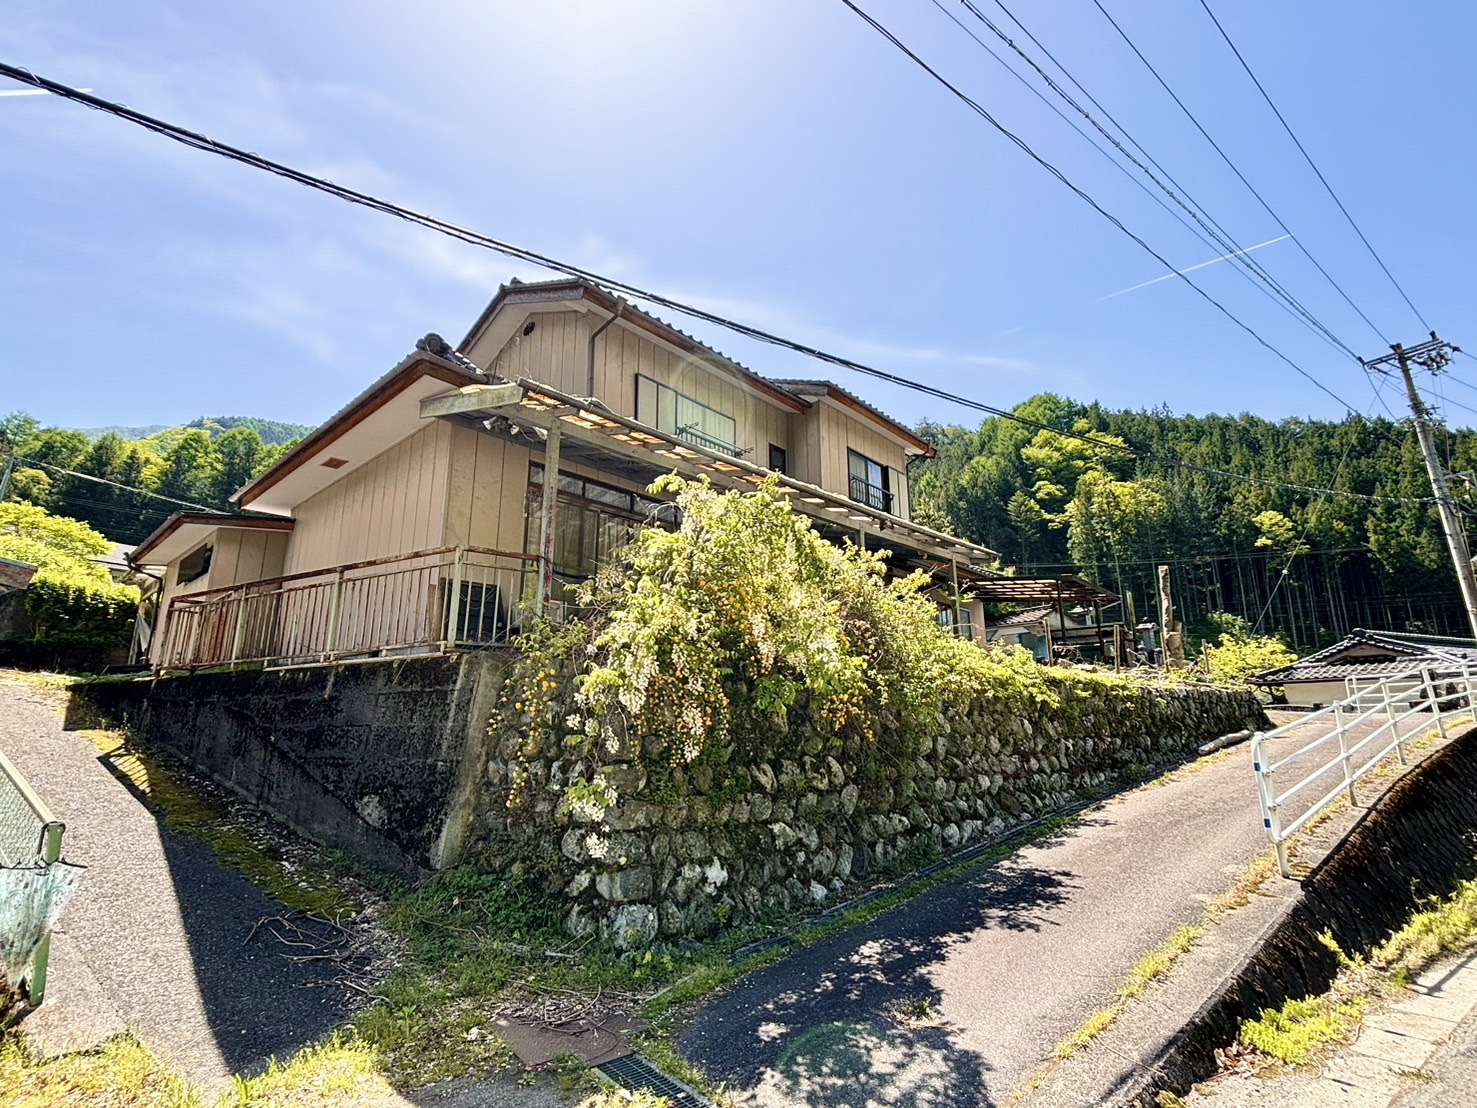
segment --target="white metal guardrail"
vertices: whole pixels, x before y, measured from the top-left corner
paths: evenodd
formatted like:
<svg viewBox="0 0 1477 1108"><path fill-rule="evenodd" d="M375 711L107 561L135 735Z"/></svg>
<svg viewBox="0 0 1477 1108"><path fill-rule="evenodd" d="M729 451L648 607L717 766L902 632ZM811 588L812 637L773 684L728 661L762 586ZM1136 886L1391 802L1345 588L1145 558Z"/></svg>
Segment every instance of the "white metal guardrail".
<svg viewBox="0 0 1477 1108"><path fill-rule="evenodd" d="M1252 756L1264 826L1274 846L1281 875L1290 877L1287 842L1344 794L1355 804L1355 784L1392 756L1404 765L1407 745L1434 727L1445 737L1447 724L1457 717L1472 714L1472 688L1477 676L1477 663L1423 666L1377 681L1348 681L1345 699L1311 713L1296 722L1268 732L1257 732L1252 739Z"/></svg>

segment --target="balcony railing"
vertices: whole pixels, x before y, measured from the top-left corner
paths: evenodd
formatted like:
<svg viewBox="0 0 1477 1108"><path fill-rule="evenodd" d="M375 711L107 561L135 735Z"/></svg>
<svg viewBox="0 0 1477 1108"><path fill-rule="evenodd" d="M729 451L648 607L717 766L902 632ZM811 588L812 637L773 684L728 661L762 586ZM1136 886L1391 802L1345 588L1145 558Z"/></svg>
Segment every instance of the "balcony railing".
<svg viewBox="0 0 1477 1108"><path fill-rule="evenodd" d="M889 514L893 512L893 496L892 491L870 483L864 477L850 476L850 499Z"/></svg>
<svg viewBox="0 0 1477 1108"><path fill-rule="evenodd" d="M538 560L535 556L469 547L453 547L266 580L174 598L168 610L164 642L156 663L160 669L186 669L255 663L277 666L319 663L336 659L430 652L506 642L520 631L525 605L538 587Z"/></svg>

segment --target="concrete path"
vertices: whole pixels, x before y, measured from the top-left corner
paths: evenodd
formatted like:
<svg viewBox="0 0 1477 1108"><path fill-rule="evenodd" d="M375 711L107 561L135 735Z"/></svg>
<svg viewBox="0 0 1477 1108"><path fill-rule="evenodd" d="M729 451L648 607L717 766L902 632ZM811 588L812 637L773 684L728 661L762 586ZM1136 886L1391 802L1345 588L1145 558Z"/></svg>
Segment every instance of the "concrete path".
<svg viewBox="0 0 1477 1108"><path fill-rule="evenodd" d="M1066 830L893 909L869 924L809 947L745 978L702 1010L681 1038L680 1049L714 1081L726 1084L739 1103L779 1105L991 1105L1004 1103L1094 1011L1111 1003L1115 990L1140 957L1166 940L1178 927L1201 921L1206 900L1227 890L1247 863L1267 847L1246 746L1091 809ZM1300 734L1278 744L1280 753L1308 740Z"/></svg>
<svg viewBox="0 0 1477 1108"><path fill-rule="evenodd" d="M1249 1066L1223 1073L1184 1098L1185 1105L1197 1108L1471 1108L1477 1105L1477 952L1476 948L1459 958L1442 961L1416 977L1402 1000L1368 1010L1356 1039L1317 1067L1252 1072Z"/></svg>
<svg viewBox="0 0 1477 1108"><path fill-rule="evenodd" d="M46 1001L21 1024L40 1048L55 1052L89 1046L126 1028L191 1080L213 1087L232 1073L259 1070L271 1054L283 1059L340 1024L347 1014L344 994L322 962L294 962L283 956L294 953L257 922L285 912L238 872L219 865L207 843L174 835L99 761L98 752L84 736L64 731L56 708L41 692L0 679L0 746L66 827L64 857L88 867L81 889L64 914L55 939Z"/></svg>

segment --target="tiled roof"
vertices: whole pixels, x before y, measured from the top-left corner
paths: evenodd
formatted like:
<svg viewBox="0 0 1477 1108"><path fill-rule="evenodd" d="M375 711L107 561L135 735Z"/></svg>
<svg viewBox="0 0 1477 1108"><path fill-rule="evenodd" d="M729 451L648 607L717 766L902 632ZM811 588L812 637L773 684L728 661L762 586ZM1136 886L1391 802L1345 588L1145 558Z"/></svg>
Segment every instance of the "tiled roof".
<svg viewBox="0 0 1477 1108"><path fill-rule="evenodd" d="M1047 618L1054 610L1052 606L1048 605L1029 609L987 622L987 626L991 628L1037 624Z"/></svg>
<svg viewBox="0 0 1477 1108"><path fill-rule="evenodd" d="M1424 660L1447 663L1477 659L1477 640L1448 637L1356 629L1339 642L1287 666L1262 673L1250 679L1252 683L1263 685L1280 685L1303 682L1339 681L1351 676L1374 679L1400 675ZM1341 657L1356 648L1365 652L1346 658ZM1369 654L1371 648L1381 653Z"/></svg>
<svg viewBox="0 0 1477 1108"><path fill-rule="evenodd" d="M1409 671L1412 667L1409 659L1393 660L1351 661L1342 663L1308 664L1301 662L1257 675L1249 679L1250 683L1265 686L1273 686L1311 682L1341 682L1350 677L1365 679L1380 679L1398 676Z"/></svg>

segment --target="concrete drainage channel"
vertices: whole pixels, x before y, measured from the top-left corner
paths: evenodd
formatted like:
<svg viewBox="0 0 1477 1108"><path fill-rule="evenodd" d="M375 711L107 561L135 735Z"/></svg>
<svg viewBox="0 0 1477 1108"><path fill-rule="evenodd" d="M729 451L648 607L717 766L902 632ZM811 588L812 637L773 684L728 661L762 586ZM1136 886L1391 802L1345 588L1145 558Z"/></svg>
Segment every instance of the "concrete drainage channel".
<svg viewBox="0 0 1477 1108"><path fill-rule="evenodd" d="M1450 894L1458 882L1477 874L1477 730L1472 730L1432 756L1368 810L1336 850L1303 879L1299 897L1261 945L1154 1059L1121 1085L1108 1103L1155 1108L1161 1091L1179 1094L1216 1073L1215 1051L1236 1040L1241 1021L1293 998L1320 994L1329 987L1339 968L1337 957L1318 938L1328 931L1344 952L1365 954L1407 920L1423 899Z"/></svg>
<svg viewBox="0 0 1477 1108"><path fill-rule="evenodd" d="M611 1083L632 1092L646 1092L665 1098L672 1108L713 1108L711 1102L689 1086L662 1072L634 1053L595 1066L595 1072Z"/></svg>

